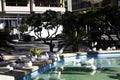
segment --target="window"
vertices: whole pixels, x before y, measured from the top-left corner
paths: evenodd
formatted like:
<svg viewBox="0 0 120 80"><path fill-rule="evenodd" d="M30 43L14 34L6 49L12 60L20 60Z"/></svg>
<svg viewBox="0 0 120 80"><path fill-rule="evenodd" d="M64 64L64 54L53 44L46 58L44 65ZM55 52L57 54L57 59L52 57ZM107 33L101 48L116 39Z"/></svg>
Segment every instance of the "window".
<svg viewBox="0 0 120 80"><path fill-rule="evenodd" d="M16 0L6 0L6 6L16 6Z"/></svg>
<svg viewBox="0 0 120 80"><path fill-rule="evenodd" d="M35 6L47 6L56 7L60 6L60 0L35 0L34 3L35 1Z"/></svg>
<svg viewBox="0 0 120 80"><path fill-rule="evenodd" d="M41 0L35 0L34 3L35 1L35 6L45 6L46 2L47 1Z"/></svg>
<svg viewBox="0 0 120 80"><path fill-rule="evenodd" d="M90 1L88 0L81 0L83 1L77 0L72 0L72 10L83 9L81 8L86 8L90 7Z"/></svg>
<svg viewBox="0 0 120 80"><path fill-rule="evenodd" d="M27 6L28 2L28 0L6 0L6 6Z"/></svg>

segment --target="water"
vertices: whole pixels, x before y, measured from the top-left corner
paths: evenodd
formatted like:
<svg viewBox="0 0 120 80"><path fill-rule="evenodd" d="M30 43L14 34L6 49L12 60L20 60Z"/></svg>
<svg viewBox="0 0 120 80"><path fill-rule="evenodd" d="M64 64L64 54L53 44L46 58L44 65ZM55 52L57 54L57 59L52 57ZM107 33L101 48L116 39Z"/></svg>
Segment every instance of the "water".
<svg viewBox="0 0 120 80"><path fill-rule="evenodd" d="M84 66L86 66L86 65L80 62L79 64L79 62L75 64L74 65L72 61L71 61L63 64L59 63L55 66L57 67L51 69L47 71L42 74L39 74L31 79L29 80L120 80L120 59L118 58L104 58L102 59L95 59L95 64L93 65L97 66L97 70L94 70L90 68Z"/></svg>

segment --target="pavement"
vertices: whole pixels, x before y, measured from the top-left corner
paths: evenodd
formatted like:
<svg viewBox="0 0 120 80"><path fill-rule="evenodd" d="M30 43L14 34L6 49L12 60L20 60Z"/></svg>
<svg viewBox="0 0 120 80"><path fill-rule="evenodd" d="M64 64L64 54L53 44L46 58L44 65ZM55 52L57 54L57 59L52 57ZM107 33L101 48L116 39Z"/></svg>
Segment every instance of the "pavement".
<svg viewBox="0 0 120 80"><path fill-rule="evenodd" d="M16 79L12 76L6 75L0 75L0 80L14 80Z"/></svg>
<svg viewBox="0 0 120 80"><path fill-rule="evenodd" d="M2 53L4 57L4 58L6 61L7 62L6 65L2 66L0 66L0 80L17 80L22 77L28 74L33 72L33 71L37 70L44 65L46 65L47 62L40 62L42 61L35 62L34 61L33 66L29 67L25 67L25 66L18 68L13 68L13 69L11 72L7 67L7 66L14 62L20 57L24 59L25 57L26 59L26 56L27 52L24 53L24 54L20 52L13 51L11 55L7 53L3 52Z"/></svg>

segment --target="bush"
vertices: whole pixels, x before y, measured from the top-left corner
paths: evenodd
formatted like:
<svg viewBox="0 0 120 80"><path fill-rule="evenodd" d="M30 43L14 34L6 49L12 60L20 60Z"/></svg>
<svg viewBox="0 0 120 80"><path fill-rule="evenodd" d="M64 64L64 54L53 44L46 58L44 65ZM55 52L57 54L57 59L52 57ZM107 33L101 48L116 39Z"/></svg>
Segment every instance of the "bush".
<svg viewBox="0 0 120 80"><path fill-rule="evenodd" d="M11 42L11 38L8 32L0 32L0 47L12 47L8 45L6 41L7 41Z"/></svg>

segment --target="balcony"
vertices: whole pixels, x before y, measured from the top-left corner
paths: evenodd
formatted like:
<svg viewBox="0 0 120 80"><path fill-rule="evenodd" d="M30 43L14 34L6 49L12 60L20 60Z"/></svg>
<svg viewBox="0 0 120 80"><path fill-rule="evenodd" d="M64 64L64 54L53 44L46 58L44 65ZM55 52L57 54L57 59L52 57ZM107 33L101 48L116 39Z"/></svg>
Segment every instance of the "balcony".
<svg viewBox="0 0 120 80"><path fill-rule="evenodd" d="M47 5L44 1L42 2L41 2L38 0L38 2L31 2L28 0L24 0L25 2L21 2L20 0L13 0L13 2L10 0L5 0L7 1L3 3L4 5L4 9L5 13L12 14L30 14L31 11L34 11L36 13L42 13L46 11L47 10L51 10L58 11L64 13L65 12L65 8L64 8L62 3L58 1L59 2L55 1L57 2L51 2L48 4ZM25 1L29 1L27 2Z"/></svg>
<svg viewBox="0 0 120 80"><path fill-rule="evenodd" d="M65 8L61 7L35 7L34 5L33 10L34 12L38 13L42 13L46 11L47 10L59 11L64 13L65 12Z"/></svg>
<svg viewBox="0 0 120 80"><path fill-rule="evenodd" d="M16 0L17 1L12 0L14 1L8 0L5 1L7 2L4 2L4 10L6 13L17 14L15 13L24 14L29 14L30 12L30 2L27 2L26 0L23 2Z"/></svg>
<svg viewBox="0 0 120 80"><path fill-rule="evenodd" d="M10 13L15 14L19 13L20 14L29 14L30 13L30 9L27 5L27 7L15 6L5 6L4 8L6 13Z"/></svg>
<svg viewBox="0 0 120 80"><path fill-rule="evenodd" d="M47 1L41 0L35 0L33 4L33 11L37 13L42 13L46 11L47 10L51 10L56 11L65 12L65 8L63 7L64 5L64 3L62 3L62 0L45 0Z"/></svg>

